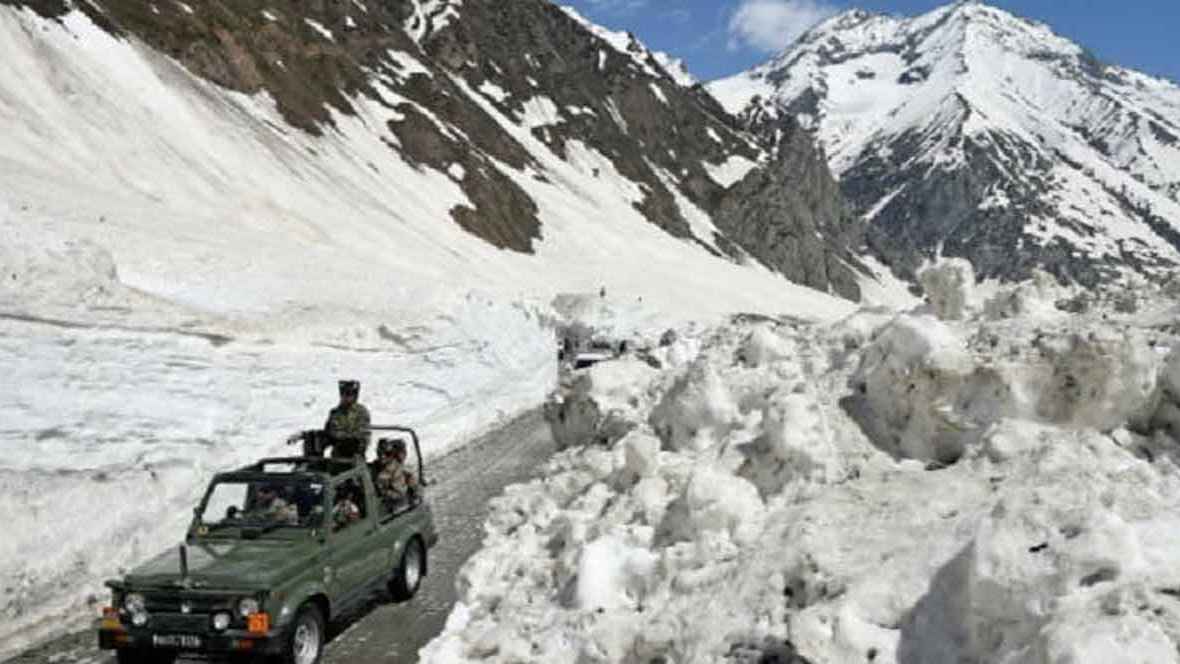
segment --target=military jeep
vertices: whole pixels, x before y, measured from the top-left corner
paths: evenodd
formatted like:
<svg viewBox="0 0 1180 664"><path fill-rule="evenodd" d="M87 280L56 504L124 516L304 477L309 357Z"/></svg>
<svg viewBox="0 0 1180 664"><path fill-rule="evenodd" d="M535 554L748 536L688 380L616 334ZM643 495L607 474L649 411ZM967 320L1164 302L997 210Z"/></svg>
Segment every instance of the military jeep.
<svg viewBox="0 0 1180 664"><path fill-rule="evenodd" d="M398 602L412 598L427 570L427 552L438 540L430 510L422 491L426 485L417 435L403 427L372 427L409 433L418 456L417 489L402 500L381 500L375 492L373 470L361 460L342 460L311 456L271 458L214 477L197 508L182 545L129 572L124 578L106 582L113 595L98 624L99 648L115 650L119 663L172 663L181 653L247 659L266 656L295 664L315 664L321 657L328 622L370 599L383 585Z"/></svg>

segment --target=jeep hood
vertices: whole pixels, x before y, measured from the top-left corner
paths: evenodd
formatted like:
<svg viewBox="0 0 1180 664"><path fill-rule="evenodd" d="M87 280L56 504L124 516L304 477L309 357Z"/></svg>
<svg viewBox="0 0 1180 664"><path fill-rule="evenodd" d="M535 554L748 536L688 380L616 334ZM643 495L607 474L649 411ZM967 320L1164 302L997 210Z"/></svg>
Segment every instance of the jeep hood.
<svg viewBox="0 0 1180 664"><path fill-rule="evenodd" d="M319 549L308 542L295 542L288 540L253 540L200 542L187 545L188 583L182 582L179 546L173 547L127 574L126 583L133 587L188 586L196 588L270 588L289 575L296 573L301 566L308 565L318 554Z"/></svg>

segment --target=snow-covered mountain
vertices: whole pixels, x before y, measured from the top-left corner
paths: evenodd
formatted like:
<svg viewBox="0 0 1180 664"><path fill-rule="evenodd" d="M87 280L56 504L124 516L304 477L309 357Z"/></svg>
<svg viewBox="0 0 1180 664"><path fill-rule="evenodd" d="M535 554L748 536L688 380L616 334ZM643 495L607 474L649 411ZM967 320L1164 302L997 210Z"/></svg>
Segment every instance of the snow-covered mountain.
<svg viewBox="0 0 1180 664"><path fill-rule="evenodd" d="M1125 268L1161 276L1180 261L1180 89L1173 83L1100 62L1081 47L1053 33L1050 28L978 2L965 0L910 19L850 11L816 26L776 58L748 72L708 85L713 95L750 126L773 132L786 117L796 117L813 130L852 205L873 227L869 243L908 276L922 257L938 253L969 258L983 277L1022 278L1036 265L1090 286Z"/></svg>
<svg viewBox="0 0 1180 664"><path fill-rule="evenodd" d="M597 290L600 285L655 297L679 281L680 307L735 291L785 293L762 266L813 287L856 299L862 277L841 232L822 232L860 224L833 202L829 219L800 206L782 208L774 223L808 248L809 268L802 278L796 265L775 261L743 232L745 207L758 203L731 193L731 185L758 168L774 168L768 148L746 133L700 87L686 87L674 64L625 35L614 35L544 0L505 3L480 0L314 3L294 5L256 0L235 3L39 2L0 0L4 56L0 68L0 117L6 129L0 144L6 189L27 195L60 204L63 192L75 212L84 200L95 203L86 218L106 217L109 225L81 224L80 233L136 232L151 244L188 234L178 247L210 235L251 247L297 242L328 265L371 263L384 278L402 284L443 282L513 291ZM115 208L149 209L155 221L143 229ZM125 254L115 258L125 273L151 271ZM811 150L781 158L820 164ZM246 272L244 265L221 265L221 274ZM289 279L305 272L303 264L291 266ZM191 282L169 275L167 285ZM184 263L187 274L205 269Z"/></svg>

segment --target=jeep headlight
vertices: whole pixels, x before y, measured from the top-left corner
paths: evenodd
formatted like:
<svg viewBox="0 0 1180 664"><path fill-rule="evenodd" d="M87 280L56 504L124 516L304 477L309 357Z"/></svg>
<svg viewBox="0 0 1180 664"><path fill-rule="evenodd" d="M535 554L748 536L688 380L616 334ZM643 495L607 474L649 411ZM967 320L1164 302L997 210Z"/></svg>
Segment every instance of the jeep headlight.
<svg viewBox="0 0 1180 664"><path fill-rule="evenodd" d="M232 621L232 615L227 611L221 611L214 614L212 617L211 623L214 630L219 631L224 631L229 627Z"/></svg>
<svg viewBox="0 0 1180 664"><path fill-rule="evenodd" d="M246 617L260 612L260 604L258 600L254 598L245 598L239 601L238 608L239 612L242 617Z"/></svg>
<svg viewBox="0 0 1180 664"><path fill-rule="evenodd" d="M129 614L140 614L145 613L146 607L146 602L144 596L139 593L130 593L124 597L123 607Z"/></svg>

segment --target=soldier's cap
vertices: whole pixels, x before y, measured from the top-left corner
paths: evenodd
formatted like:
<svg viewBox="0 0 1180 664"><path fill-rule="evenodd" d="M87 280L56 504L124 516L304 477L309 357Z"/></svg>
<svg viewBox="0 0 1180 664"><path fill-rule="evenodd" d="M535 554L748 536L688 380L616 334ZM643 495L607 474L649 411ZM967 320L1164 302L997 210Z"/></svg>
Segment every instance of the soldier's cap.
<svg viewBox="0 0 1180 664"><path fill-rule="evenodd" d="M406 443L404 439L400 438L382 438L378 443L378 452L381 454L391 454L396 451L406 451Z"/></svg>
<svg viewBox="0 0 1180 664"><path fill-rule="evenodd" d="M360 384L358 380L338 380L339 391L341 395L350 394L354 395L359 394Z"/></svg>

